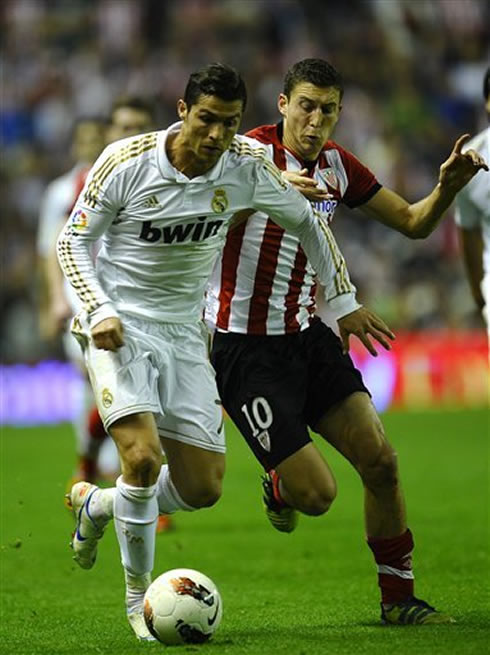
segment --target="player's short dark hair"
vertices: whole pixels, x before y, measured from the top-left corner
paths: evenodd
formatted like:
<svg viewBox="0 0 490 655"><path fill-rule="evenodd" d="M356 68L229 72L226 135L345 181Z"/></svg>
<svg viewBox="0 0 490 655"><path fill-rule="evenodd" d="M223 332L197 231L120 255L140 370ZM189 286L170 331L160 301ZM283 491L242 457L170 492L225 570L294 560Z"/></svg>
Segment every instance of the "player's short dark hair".
<svg viewBox="0 0 490 655"><path fill-rule="evenodd" d="M226 101L242 100L243 111L247 103L247 93L245 84L240 74L235 69L230 66L219 63L213 63L191 74L184 93L184 100L189 110L196 103L201 95L214 96Z"/></svg>
<svg viewBox="0 0 490 655"><path fill-rule="evenodd" d="M284 80L283 93L289 98L295 86L302 82L307 82L319 87L333 87L339 90L341 98L343 93L343 80L341 74L330 64L325 60L313 58L307 58L293 64L287 72Z"/></svg>
<svg viewBox="0 0 490 655"><path fill-rule="evenodd" d="M122 95L117 97L112 104L110 113L111 121L113 120L114 113L121 108L127 108L146 113L150 118L152 123L154 123L156 118L156 107L151 99L135 95Z"/></svg>
<svg viewBox="0 0 490 655"><path fill-rule="evenodd" d="M483 95L485 100L488 100L490 93L490 67L488 67L484 76L483 89Z"/></svg>

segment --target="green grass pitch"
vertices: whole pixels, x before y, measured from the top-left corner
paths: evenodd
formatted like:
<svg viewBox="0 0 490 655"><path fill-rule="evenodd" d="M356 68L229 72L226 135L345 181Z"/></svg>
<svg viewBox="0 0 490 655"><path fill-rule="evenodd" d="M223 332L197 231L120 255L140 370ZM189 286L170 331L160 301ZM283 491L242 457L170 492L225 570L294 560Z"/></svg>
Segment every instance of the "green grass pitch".
<svg viewBox="0 0 490 655"><path fill-rule="evenodd" d="M383 418L390 439L398 450L411 527L416 541L414 561L418 595L453 615L459 622L453 626L380 627L375 569L370 552L364 542L360 482L350 467L330 447L322 446L336 474L340 492L328 516L313 518L302 517L297 532L285 536L270 528L261 508L258 466L231 425L227 424L229 451L223 497L215 508L176 516L176 531L158 537L155 574L174 567L195 567L212 577L220 588L224 603L223 623L209 644L167 648L167 652L215 655L385 655L483 654L489 650L488 417L486 411L389 412ZM83 571L72 561L68 544L73 520L62 504L64 487L73 463L73 439L68 425L49 428L3 429L1 434L0 651L6 655L25 654L122 655L165 652L163 645L136 642L124 616L122 573L114 530L110 526L101 544L97 563L93 571Z"/></svg>

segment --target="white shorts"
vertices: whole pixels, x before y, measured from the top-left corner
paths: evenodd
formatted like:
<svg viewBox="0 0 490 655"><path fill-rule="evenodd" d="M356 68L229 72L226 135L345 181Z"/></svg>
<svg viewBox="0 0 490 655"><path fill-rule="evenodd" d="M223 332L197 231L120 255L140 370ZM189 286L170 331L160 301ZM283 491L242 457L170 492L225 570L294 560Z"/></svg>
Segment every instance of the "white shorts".
<svg viewBox="0 0 490 655"><path fill-rule="evenodd" d="M124 345L117 352L105 351L94 347L86 318L82 312L72 320L72 331L82 346L98 409L106 429L118 419L135 413L152 412L155 416L159 435L208 450L225 453L225 440L222 409L216 386L214 370L209 362L207 341L208 333L203 323L183 324L159 323L125 315L121 316L124 332Z"/></svg>

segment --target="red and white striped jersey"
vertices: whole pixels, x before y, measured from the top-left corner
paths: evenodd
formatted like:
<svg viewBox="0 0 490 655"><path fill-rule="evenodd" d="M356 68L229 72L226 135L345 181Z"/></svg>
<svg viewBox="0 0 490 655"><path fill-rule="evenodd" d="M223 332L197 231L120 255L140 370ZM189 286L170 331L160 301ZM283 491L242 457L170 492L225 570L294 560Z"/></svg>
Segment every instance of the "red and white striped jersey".
<svg viewBox="0 0 490 655"><path fill-rule="evenodd" d="M214 323L219 330L258 335L275 335L295 332L307 328L316 309L315 296L316 290L315 275L297 238L286 232L262 212L256 212L243 223L228 233L220 266L215 268L207 298L206 317L209 323ZM306 167L319 186L328 190L333 198L312 205L329 224L340 201L352 208L366 203L381 187L371 171L353 155L332 141L327 141L314 166L301 160L282 145L282 124L257 127L246 134L265 145L272 160L282 170L298 171Z"/></svg>

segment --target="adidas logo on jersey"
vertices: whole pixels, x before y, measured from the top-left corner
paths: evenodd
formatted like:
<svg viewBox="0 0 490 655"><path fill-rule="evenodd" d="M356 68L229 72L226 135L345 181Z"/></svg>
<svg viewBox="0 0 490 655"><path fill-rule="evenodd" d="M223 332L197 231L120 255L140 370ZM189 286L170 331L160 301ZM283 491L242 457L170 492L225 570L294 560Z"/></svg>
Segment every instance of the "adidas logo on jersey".
<svg viewBox="0 0 490 655"><path fill-rule="evenodd" d="M171 226L157 227L150 221L144 221L142 227L139 238L152 243L160 241L167 244L180 243L187 241L200 242L217 235L221 226L225 222L222 220L211 220L205 223L207 216L198 217L198 223L179 224Z"/></svg>
<svg viewBox="0 0 490 655"><path fill-rule="evenodd" d="M145 208L156 208L160 207L160 204L158 199L156 195L152 195L151 197L145 200L144 205Z"/></svg>

